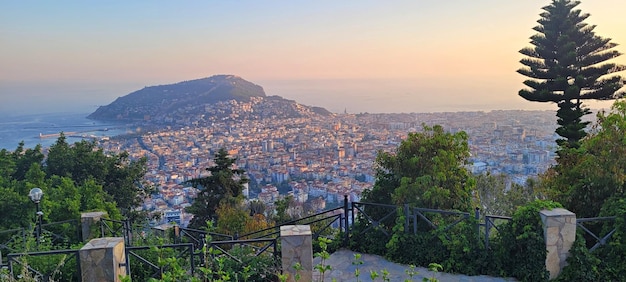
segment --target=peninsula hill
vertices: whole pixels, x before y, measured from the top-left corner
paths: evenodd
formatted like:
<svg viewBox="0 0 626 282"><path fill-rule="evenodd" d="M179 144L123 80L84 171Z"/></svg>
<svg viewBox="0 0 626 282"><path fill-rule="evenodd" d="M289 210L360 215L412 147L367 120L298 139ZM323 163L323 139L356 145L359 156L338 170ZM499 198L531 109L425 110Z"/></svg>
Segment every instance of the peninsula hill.
<svg viewBox="0 0 626 282"><path fill-rule="evenodd" d="M185 81L167 85L150 86L118 98L109 105L101 106L86 118L97 120L137 121L160 120L184 116L211 115L219 115L212 118L220 118L226 115L233 115L232 111L227 110L213 111L214 107L225 108L223 104L242 103L249 105L245 114L248 118L281 117L297 117L312 114L330 115L331 113L322 108L305 106L278 96L267 96L262 87L233 75L217 75L206 78ZM273 108L275 112L267 111Z"/></svg>

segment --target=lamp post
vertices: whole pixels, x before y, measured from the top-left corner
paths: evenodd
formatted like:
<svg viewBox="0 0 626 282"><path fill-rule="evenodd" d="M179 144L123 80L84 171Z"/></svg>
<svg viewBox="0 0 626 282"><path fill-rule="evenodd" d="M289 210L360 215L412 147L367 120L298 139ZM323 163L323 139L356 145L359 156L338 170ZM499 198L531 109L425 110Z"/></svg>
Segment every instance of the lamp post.
<svg viewBox="0 0 626 282"><path fill-rule="evenodd" d="M40 209L40 202L44 194L42 190L41 189L36 187L36 188L31 189L29 193L29 197L32 202L36 204L37 210L36 214L37 216L37 230L36 235L37 243L37 247L39 246L41 233L42 231L42 219L43 213Z"/></svg>

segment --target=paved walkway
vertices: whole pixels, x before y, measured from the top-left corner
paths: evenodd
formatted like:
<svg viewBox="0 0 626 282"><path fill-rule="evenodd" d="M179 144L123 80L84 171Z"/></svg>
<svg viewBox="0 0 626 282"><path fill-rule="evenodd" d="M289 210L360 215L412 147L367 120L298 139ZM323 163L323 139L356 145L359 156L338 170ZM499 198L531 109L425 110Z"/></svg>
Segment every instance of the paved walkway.
<svg viewBox="0 0 626 282"><path fill-rule="evenodd" d="M441 282L494 282L517 281L510 278L500 278L485 276L471 276L442 273L429 272L426 268L417 267L412 269L418 273L411 278L405 272L411 269L407 266L390 262L381 257L376 255L362 254L361 259L364 263L359 266L360 274L359 281L373 281L370 277L370 270L376 271L381 274L381 270L385 269L390 273L389 277L391 281L408 281L421 282L424 277L428 278L433 277L437 279ZM326 273L324 281L333 281L333 279L340 282L347 281L356 281L354 274L356 266L352 264L355 260L353 255L357 253L347 250L339 250L331 255L326 264L331 265L333 270ZM313 281L319 281L319 273L315 273ZM314 258L314 266L320 262L320 258ZM382 274L375 280L382 281Z"/></svg>

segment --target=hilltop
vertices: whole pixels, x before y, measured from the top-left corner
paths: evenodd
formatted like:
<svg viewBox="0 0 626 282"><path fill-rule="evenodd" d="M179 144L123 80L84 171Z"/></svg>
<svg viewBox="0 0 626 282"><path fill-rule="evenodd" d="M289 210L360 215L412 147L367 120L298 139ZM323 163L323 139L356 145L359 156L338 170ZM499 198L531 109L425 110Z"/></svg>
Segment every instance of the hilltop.
<svg viewBox="0 0 626 282"><path fill-rule="evenodd" d="M267 96L262 87L235 75L216 75L210 77L180 82L166 85L150 86L118 98L109 105L99 107L96 111L90 114L87 118L97 120L114 120L123 121L156 120L164 121L185 118L184 116L209 115L213 118L222 118L230 116L245 114L248 118L281 117L300 117L312 114L331 115L326 109L301 105L294 101L285 99L279 96ZM245 112L229 110L229 105L240 105L247 104ZM215 111L216 107L221 109Z"/></svg>

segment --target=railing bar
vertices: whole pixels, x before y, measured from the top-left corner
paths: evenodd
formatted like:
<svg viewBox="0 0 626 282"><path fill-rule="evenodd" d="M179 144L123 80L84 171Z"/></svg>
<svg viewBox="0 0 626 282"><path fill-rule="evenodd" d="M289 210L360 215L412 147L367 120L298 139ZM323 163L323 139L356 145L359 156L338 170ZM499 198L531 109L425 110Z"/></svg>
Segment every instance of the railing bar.
<svg viewBox="0 0 626 282"><path fill-rule="evenodd" d="M503 219L507 220L511 220L513 218L511 217L506 216L492 215L487 215L484 217L488 218Z"/></svg>
<svg viewBox="0 0 626 282"><path fill-rule="evenodd" d="M336 219L329 222L315 234L315 238L319 237L319 234L323 231L324 231L330 227L333 223L337 221L337 218L334 218ZM341 215L339 215L339 219L341 219ZM336 217L338 216L333 216Z"/></svg>
<svg viewBox="0 0 626 282"><path fill-rule="evenodd" d="M609 217L604 217L586 218L580 218L576 219L577 223L584 222L597 221L601 221L612 220L616 219L616 216L613 216Z"/></svg>
<svg viewBox="0 0 626 282"><path fill-rule="evenodd" d="M266 251L267 249L275 244L276 244L276 240L273 241L269 244L265 246L257 251L255 256L259 256L262 253Z"/></svg>
<svg viewBox="0 0 626 282"><path fill-rule="evenodd" d="M223 249L216 245L211 244L213 248L213 246L222 252L221 254L226 256L238 262L239 263L243 263L239 259L235 257Z"/></svg>
<svg viewBox="0 0 626 282"><path fill-rule="evenodd" d="M239 237L247 237L255 234L264 232L270 230L279 229L280 227L281 226L288 225L296 223L301 223L307 220L307 219L314 218L321 215L339 210L343 209L343 207L338 207L318 213L311 215L298 219L283 222L272 227L245 234L244 234Z"/></svg>
<svg viewBox="0 0 626 282"><path fill-rule="evenodd" d="M439 228L421 213L422 212L417 211L417 213L416 214L421 218L425 220L431 227L431 228L435 229Z"/></svg>
<svg viewBox="0 0 626 282"><path fill-rule="evenodd" d="M577 226L579 226L581 228L587 233L596 239L596 241L599 241L600 239L598 236L591 231L585 227L585 226L581 224L577 224Z"/></svg>
<svg viewBox="0 0 626 282"><path fill-rule="evenodd" d="M160 267L156 265L149 261L137 254L132 251L128 251L129 257L131 257L133 256L139 260L143 263L155 269L156 270L160 270Z"/></svg>
<svg viewBox="0 0 626 282"><path fill-rule="evenodd" d="M467 219L468 219L469 215L468 213L468 215L457 220L451 224L445 227L444 230L444 231L448 231L448 230L456 225L461 222Z"/></svg>
<svg viewBox="0 0 626 282"><path fill-rule="evenodd" d="M422 212L429 212L443 214L459 214L468 215L469 217L469 213L465 212L453 211L440 210L436 209L420 208L415 207L412 209L417 210L418 210Z"/></svg>
<svg viewBox="0 0 626 282"><path fill-rule="evenodd" d="M356 202L351 202L356 205L361 205L365 206L366 205L376 206L385 207L394 208L398 207L396 205L384 204L374 203Z"/></svg>

